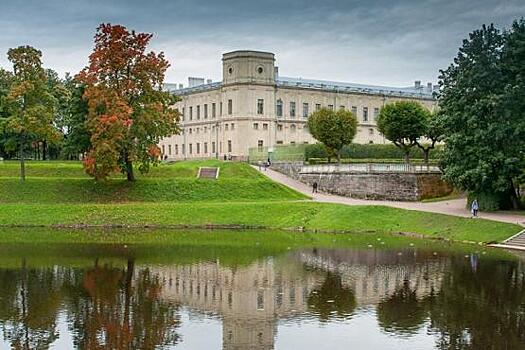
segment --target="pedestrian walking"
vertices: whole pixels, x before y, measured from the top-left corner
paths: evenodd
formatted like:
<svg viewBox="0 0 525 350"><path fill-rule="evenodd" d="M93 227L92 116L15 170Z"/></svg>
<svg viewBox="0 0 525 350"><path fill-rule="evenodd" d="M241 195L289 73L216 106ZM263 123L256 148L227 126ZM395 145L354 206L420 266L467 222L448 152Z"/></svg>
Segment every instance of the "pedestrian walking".
<svg viewBox="0 0 525 350"><path fill-rule="evenodd" d="M271 160L269 156L267 160L268 167L271 166Z"/></svg>
<svg viewBox="0 0 525 350"><path fill-rule="evenodd" d="M471 209L472 217L475 218L477 217L479 209L479 207L477 199L474 199L471 204Z"/></svg>
<svg viewBox="0 0 525 350"><path fill-rule="evenodd" d="M318 191L317 192L318 188L318 183L314 181L314 183L312 185L312 193L317 193Z"/></svg>
<svg viewBox="0 0 525 350"><path fill-rule="evenodd" d="M264 171L267 171L268 165L268 163L266 162L264 162Z"/></svg>
<svg viewBox="0 0 525 350"><path fill-rule="evenodd" d="M262 163L262 161L258 161L258 170L261 171Z"/></svg>

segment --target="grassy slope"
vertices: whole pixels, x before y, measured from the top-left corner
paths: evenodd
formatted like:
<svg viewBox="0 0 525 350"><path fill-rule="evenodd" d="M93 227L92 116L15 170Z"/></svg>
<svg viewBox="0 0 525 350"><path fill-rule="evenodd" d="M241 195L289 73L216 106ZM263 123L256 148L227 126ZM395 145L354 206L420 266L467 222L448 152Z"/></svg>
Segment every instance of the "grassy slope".
<svg viewBox="0 0 525 350"><path fill-rule="evenodd" d="M269 180L245 164L214 161L189 161L156 167L146 176L139 176L138 181L131 185L119 178L114 178L103 184L98 184L85 176L79 162L36 162L28 164L28 181L23 185L17 180L18 164L9 162L0 163L0 224L10 225L99 224L142 224L175 225L234 224L255 225L276 228L304 227L308 229L337 230L347 230L357 232L412 232L457 240L482 241L500 241L519 231L519 226L481 220L476 220L377 206L348 206L297 201L307 197ZM221 166L221 173L219 181L195 179L199 166Z"/></svg>

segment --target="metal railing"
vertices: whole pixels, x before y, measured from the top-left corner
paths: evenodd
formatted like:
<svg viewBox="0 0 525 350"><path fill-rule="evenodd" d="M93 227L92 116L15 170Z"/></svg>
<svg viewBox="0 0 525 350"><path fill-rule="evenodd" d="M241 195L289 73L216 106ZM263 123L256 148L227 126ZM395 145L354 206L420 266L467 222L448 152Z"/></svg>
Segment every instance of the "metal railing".
<svg viewBox="0 0 525 350"><path fill-rule="evenodd" d="M332 164L304 165L301 169L300 173L342 173L346 172L355 173L427 173L441 173L440 167L433 165L417 165L402 163L353 163L351 164L340 164L342 165Z"/></svg>

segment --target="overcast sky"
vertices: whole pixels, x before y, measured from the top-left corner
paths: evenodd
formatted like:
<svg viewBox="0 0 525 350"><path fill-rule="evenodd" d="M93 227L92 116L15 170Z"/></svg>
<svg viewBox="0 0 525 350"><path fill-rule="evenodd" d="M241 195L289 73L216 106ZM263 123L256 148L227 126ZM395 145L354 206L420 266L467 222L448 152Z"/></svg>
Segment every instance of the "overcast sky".
<svg viewBox="0 0 525 350"><path fill-rule="evenodd" d="M6 57L7 48L23 45L31 45L43 51L44 65L61 73L77 72L86 65L88 56L92 48L95 29L102 22L124 25L128 28L155 34L150 48L157 51L164 51L171 65L165 82L187 84L188 75L221 80L221 54L230 50L247 49L270 51L276 53L276 62L283 76L396 86L410 86L416 80L436 82L439 70L447 67L455 56L463 38L484 23L494 23L501 27L508 27L514 19L525 16L525 0L474 0L470 1L436 0L364 0L360 1L344 0L233 0L229 1L213 0L81 1L67 0L0 0L0 66L11 69Z"/></svg>

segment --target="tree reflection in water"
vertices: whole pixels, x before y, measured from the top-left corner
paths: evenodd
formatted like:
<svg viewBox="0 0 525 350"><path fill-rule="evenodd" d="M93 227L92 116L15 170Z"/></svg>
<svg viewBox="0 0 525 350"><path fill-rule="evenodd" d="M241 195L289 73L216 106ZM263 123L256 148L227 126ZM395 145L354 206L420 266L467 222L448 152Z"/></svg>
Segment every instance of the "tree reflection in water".
<svg viewBox="0 0 525 350"><path fill-rule="evenodd" d="M324 281L320 287L312 291L307 301L309 310L311 313L317 315L320 321L326 322L335 317L338 318L349 318L352 314L356 306L356 302L353 290L348 287L343 286L340 275L330 272L328 272Z"/></svg>
<svg viewBox="0 0 525 350"><path fill-rule="evenodd" d="M73 334L75 347L86 349L154 349L160 345L175 345L180 338L176 331L179 323L177 314L178 306L162 300L159 296L162 288L162 282L147 269L141 269L135 274L134 260L129 260L126 268L119 268L106 265L100 266L96 260L94 266L86 270L46 268L40 269L0 270L0 321L4 336L14 349L47 349L58 337L56 326L58 313L61 303L65 303L69 326Z"/></svg>

